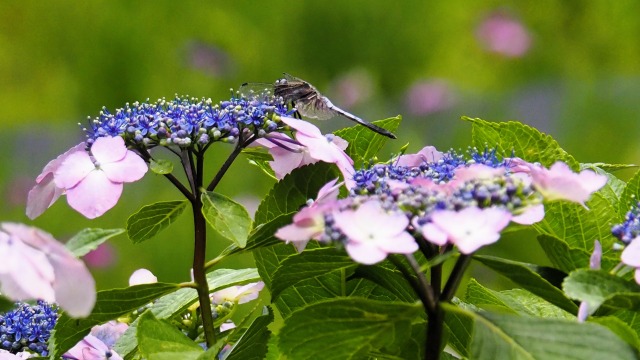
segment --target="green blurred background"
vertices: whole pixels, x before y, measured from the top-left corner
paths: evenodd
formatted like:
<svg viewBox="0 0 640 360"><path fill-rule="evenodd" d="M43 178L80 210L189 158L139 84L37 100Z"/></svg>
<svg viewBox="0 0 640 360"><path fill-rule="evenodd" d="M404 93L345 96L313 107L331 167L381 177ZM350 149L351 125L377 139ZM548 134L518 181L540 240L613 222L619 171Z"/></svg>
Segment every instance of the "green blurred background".
<svg viewBox="0 0 640 360"><path fill-rule="evenodd" d="M89 221L70 209L63 199L33 223L24 216L25 195L44 164L84 138L76 123L97 115L103 105L111 110L137 100L169 98L176 93L221 100L229 97L229 89L247 81L272 82L284 71L312 82L338 105L371 121L401 114L405 117L396 141L385 149L382 159L408 142L410 152L429 144L444 149L468 146L471 127L458 119L462 115L498 121L519 120L554 136L565 149L584 162L640 163L639 129L640 95L640 2L631 0L603 1L520 1L507 4L497 1L350 1L334 0L299 2L276 0L265 2L242 1L214 2L178 1L5 1L0 2L0 148L4 154L0 171L0 189L4 198L0 219L34 224L64 240L84 227L123 228L128 215L140 207L156 201L179 199L181 195L164 179L150 173L141 181L127 186L119 204L100 219ZM134 246L122 235L88 259L100 288L126 285L129 274L140 266L150 269L163 281L188 281L192 250L190 216L186 214L158 238ZM242 159L234 165L218 190L251 205L267 192L273 183ZM522 261L546 262L532 237L518 232L485 252L510 255ZM209 151L211 174L231 148L222 145ZM327 131L350 125L344 118L320 125ZM250 257L228 261L221 266L236 267L251 265ZM225 246L211 236L210 256ZM478 267L474 275L488 281L493 275Z"/></svg>

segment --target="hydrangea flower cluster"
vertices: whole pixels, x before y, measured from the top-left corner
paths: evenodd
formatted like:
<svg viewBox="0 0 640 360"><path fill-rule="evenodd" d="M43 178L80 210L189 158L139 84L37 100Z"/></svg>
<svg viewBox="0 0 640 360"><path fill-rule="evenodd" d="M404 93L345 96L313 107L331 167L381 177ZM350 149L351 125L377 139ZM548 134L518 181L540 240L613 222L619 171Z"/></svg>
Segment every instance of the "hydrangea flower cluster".
<svg viewBox="0 0 640 360"><path fill-rule="evenodd" d="M317 200L301 210L293 219L293 224L281 228L276 234L278 238L293 243L300 252L311 238L326 243L336 243L344 247L351 258L360 263L373 264L384 260L389 253L409 254L424 246L457 247L462 254L471 254L481 247L497 241L502 230L511 222L528 225L538 222L544 217L543 200L562 199L584 204L590 194L606 184L606 177L587 170L577 174L562 163L556 163L549 169L513 157L500 159L492 149L470 149L467 157L453 151L442 153L431 147L425 147L419 153L400 156L388 164L379 164L355 173L349 197L337 200L337 192L333 190L335 180L321 189Z"/></svg>
<svg viewBox="0 0 640 360"><path fill-rule="evenodd" d="M611 230L614 237L618 238L621 241L626 244L628 244L633 240L640 235L640 201L628 211L626 215L623 223L614 225Z"/></svg>
<svg viewBox="0 0 640 360"><path fill-rule="evenodd" d="M91 145L94 140L100 137L114 136L123 136L128 142L142 148L176 145L181 147L204 146L214 141L235 142L241 132L248 129L261 135L277 130L281 126L273 116L288 116L291 112L281 97L255 95L248 98L242 97L233 97L229 100L215 104L209 99L176 96L173 100L160 99L155 102L137 102L128 104L112 113L104 107L97 118L89 119L89 125L85 130L89 136L88 144Z"/></svg>
<svg viewBox="0 0 640 360"><path fill-rule="evenodd" d="M366 169L357 170L353 177L356 186L352 189L352 194L369 194L385 192L389 191L389 180L407 182L417 178L430 179L437 183L447 182L453 178L456 169L474 164L480 164L495 168L501 167L509 170L509 158L499 159L495 149L486 148L481 151L476 148L469 148L465 154L452 150L442 153L429 145L416 154L403 155L388 164L378 164Z"/></svg>
<svg viewBox="0 0 640 360"><path fill-rule="evenodd" d="M640 201L626 213L624 223L614 225L612 228L612 234L626 245L621 255L621 261L626 265L635 268L635 279L638 284L640 284Z"/></svg>
<svg viewBox="0 0 640 360"><path fill-rule="evenodd" d="M44 356L48 356L47 346L47 342L56 323L58 315L57 308L43 301L38 301L34 306L26 303L17 303L16 308L0 316L0 348L8 351L14 354L24 351L29 351Z"/></svg>

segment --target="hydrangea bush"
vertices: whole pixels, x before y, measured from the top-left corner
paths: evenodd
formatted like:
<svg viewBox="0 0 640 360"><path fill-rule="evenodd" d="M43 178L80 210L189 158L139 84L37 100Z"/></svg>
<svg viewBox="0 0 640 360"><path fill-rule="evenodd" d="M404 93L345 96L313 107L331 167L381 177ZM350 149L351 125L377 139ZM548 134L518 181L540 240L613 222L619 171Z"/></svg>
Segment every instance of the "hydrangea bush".
<svg viewBox="0 0 640 360"><path fill-rule="evenodd" d="M26 212L31 219L40 215L62 196L79 214L94 220L118 204L125 183L140 181L149 171L164 176L184 198L142 206L121 229L82 229L64 245L42 230L25 225L6 222L0 226L0 286L3 314L0 319L0 360L42 356L54 359L476 359L636 359L640 345L638 314L640 310L640 172L626 183L611 173L633 165L578 162L549 136L518 122L491 122L463 117L473 132L469 149L441 151L427 144L415 154L392 142L398 153L388 156L377 154L390 139L358 126L324 135L311 123L297 117L296 108L279 97L235 94L226 101L180 97L129 104L112 112L104 109L82 127L88 138L46 165L29 194ZM96 291L92 278L80 258L114 236L125 234L135 243L152 240L160 231L181 231L167 226L191 209L194 253L192 269L183 269L184 283L165 283L145 268L131 275L128 287ZM255 175L276 180L252 218L242 205L215 190L239 155L257 166ZM506 232L533 232L551 267L477 253L499 241ZM494 290L469 277L466 270L474 261L510 279L518 287L505 291ZM221 260L246 253L252 253L257 268L227 269L220 267ZM217 169L205 167L206 152L212 148L230 155ZM212 260L204 257L208 241L226 242L229 246ZM400 116L375 122L379 126L394 132L402 122ZM266 289L271 296L258 297Z"/></svg>

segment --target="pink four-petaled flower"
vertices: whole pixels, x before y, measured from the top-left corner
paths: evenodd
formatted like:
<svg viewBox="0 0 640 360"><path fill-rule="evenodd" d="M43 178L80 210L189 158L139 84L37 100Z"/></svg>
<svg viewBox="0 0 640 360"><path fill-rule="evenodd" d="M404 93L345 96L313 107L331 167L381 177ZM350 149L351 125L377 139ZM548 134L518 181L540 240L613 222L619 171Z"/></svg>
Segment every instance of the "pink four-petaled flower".
<svg viewBox="0 0 640 360"><path fill-rule="evenodd" d="M27 214L32 218L38 216L57 199L60 194L65 193L69 204L72 208L91 219L102 215L116 204L122 194L123 183L136 181L143 177L148 169L145 161L132 151L128 150L121 137L102 137L95 140L91 148L91 154L85 151L78 145L47 165L42 174L38 177L37 184L30 192L27 205ZM51 180L51 173L53 177L53 186Z"/></svg>
<svg viewBox="0 0 640 360"><path fill-rule="evenodd" d="M500 237L500 233L508 224L512 217L511 213L503 209L493 207L482 209L475 207L469 207L459 211L445 210L436 211L432 214L431 221L420 227L415 224L421 231L424 237L429 241L437 245L442 246L449 243L457 246L460 252L464 254L471 254L481 247L496 242Z"/></svg>
<svg viewBox="0 0 640 360"><path fill-rule="evenodd" d="M413 237L406 230L410 222L402 212L390 212L384 209L378 201L366 201L355 210L333 211L333 217L336 225L347 238L346 250L350 257L357 262L364 264L375 264L385 259L389 253L409 254L418 250L418 246Z"/></svg>

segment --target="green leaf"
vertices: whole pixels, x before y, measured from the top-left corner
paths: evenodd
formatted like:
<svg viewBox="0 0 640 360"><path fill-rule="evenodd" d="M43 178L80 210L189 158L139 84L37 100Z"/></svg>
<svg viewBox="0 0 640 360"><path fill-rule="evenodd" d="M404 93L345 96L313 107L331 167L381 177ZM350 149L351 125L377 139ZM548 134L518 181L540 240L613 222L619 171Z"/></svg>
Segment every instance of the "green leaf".
<svg viewBox="0 0 640 360"><path fill-rule="evenodd" d="M0 312L4 313L14 308L15 306L15 301L9 299L5 297L0 295Z"/></svg>
<svg viewBox="0 0 640 360"><path fill-rule="evenodd" d="M271 161L273 161L273 157L267 152L263 149L258 147L250 147L242 149L242 153L246 156L250 164L256 166L272 179L277 180L274 172L269 163Z"/></svg>
<svg viewBox="0 0 640 360"><path fill-rule="evenodd" d="M618 164L598 163L587 163L581 165L586 166L592 166L597 167L607 172L611 172L633 168L639 167L639 165L631 164Z"/></svg>
<svg viewBox="0 0 640 360"><path fill-rule="evenodd" d="M335 132L335 135L339 136L350 143L345 152L353 159L355 169L359 168L367 163L371 159L375 157L379 151L389 139L382 135L376 133L360 125L342 129ZM395 117L373 122L375 124L392 132L396 131L400 124L402 117L399 115Z"/></svg>
<svg viewBox="0 0 640 360"><path fill-rule="evenodd" d="M525 289L568 312L574 315L577 311L577 305L566 296L558 287L565 274L553 268L543 267L532 264L513 261L490 256L483 256L477 255L472 258L478 261L511 280Z"/></svg>
<svg viewBox="0 0 640 360"><path fill-rule="evenodd" d="M545 204L545 217L541 222L534 224L533 228L541 234L552 236L567 243L570 248L586 250L590 253L593 248L594 240L597 239L601 242L604 255L612 251L611 246L616 240L611 233L611 225L617 222L618 215L614 206L601 194L595 193L587 203L588 210L578 204L558 201Z"/></svg>
<svg viewBox="0 0 640 360"><path fill-rule="evenodd" d="M275 301L280 295L282 291L305 280L325 277L328 273L335 272L337 276L348 277L352 275L357 265L344 251L340 251L333 248L320 248L306 251L298 255L294 255L289 257L283 261L273 275L271 290L272 301Z"/></svg>
<svg viewBox="0 0 640 360"><path fill-rule="evenodd" d="M361 278L369 280L387 290L396 296L398 300L409 302L413 302L419 299L405 277L402 274L402 273L394 268L390 268L383 266L386 262L381 263L373 266L367 265L358 265L352 278Z"/></svg>
<svg viewBox="0 0 640 360"><path fill-rule="evenodd" d="M137 212L130 216L127 221L127 232L129 237L133 243L139 243L151 238L174 222L187 206L188 201L187 200L176 201L158 202L150 205L144 206Z"/></svg>
<svg viewBox="0 0 640 360"><path fill-rule="evenodd" d="M255 220L256 224L261 224L266 223L282 215L297 212L301 206L305 205L308 199L317 197L318 190L331 180L339 177L339 173L337 169L334 165L321 162L296 169L290 174L280 181L276 183L269 193L262 201L255 215Z"/></svg>
<svg viewBox="0 0 640 360"><path fill-rule="evenodd" d="M228 355L223 360L260 360L264 359L268 351L268 343L271 332L267 327L274 319L273 313L269 307L265 307L261 315L254 320L247 330L235 344Z"/></svg>
<svg viewBox="0 0 640 360"><path fill-rule="evenodd" d="M640 170L633 175L633 177L628 181L624 190L621 195L618 209L618 213L621 219L623 219L626 213L640 201Z"/></svg>
<svg viewBox="0 0 640 360"><path fill-rule="evenodd" d="M636 332L626 323L617 317L613 316L608 316L604 317L595 317L589 318L589 322L593 322L601 325L606 327L636 349L640 349L640 338Z"/></svg>
<svg viewBox="0 0 640 360"><path fill-rule="evenodd" d="M202 212L205 218L215 231L241 248L245 247L247 242L248 236L253 226L251 218L244 206L223 195L213 192L207 192L202 194L202 201L203 205Z"/></svg>
<svg viewBox="0 0 640 360"><path fill-rule="evenodd" d="M232 244L223 250L219 256L222 257L242 252L256 249L282 243L282 241L274 236L275 232L282 227L292 223L292 218L295 213L290 213L288 214L281 215L270 221L254 228L249 236L246 246L244 248L240 248L234 244Z"/></svg>
<svg viewBox="0 0 640 360"><path fill-rule="evenodd" d="M565 242L552 236L546 235L539 235L537 239L542 248L554 267L555 267L566 273L568 273L579 268L588 268L591 254L593 251L593 246L589 249L576 249L571 247ZM604 249L601 261L602 268L613 268L619 261L619 255L610 249Z"/></svg>
<svg viewBox="0 0 640 360"><path fill-rule="evenodd" d="M555 318L574 319L576 317L539 297L527 291L521 289L517 289L502 291L495 291L487 288L478 283L475 279L471 279L467 285L465 301L483 309L488 310L497 309L503 312L509 312L517 315L534 317Z"/></svg>
<svg viewBox="0 0 640 360"><path fill-rule="evenodd" d="M192 359L197 359L204 351L201 347L190 339L174 326L164 321L156 319L149 311L143 313L140 317L138 325L137 335L140 352L147 360L160 360L181 359L185 360Z"/></svg>
<svg viewBox="0 0 640 360"><path fill-rule="evenodd" d="M97 292L97 299L93 310L89 317L82 319L75 319L63 312L60 316L55 326L54 331L55 331L50 340L50 346L53 350L51 356L57 359L65 352L72 347L88 333L93 326L115 319L141 307L166 294L178 290L180 286L176 284L160 283L133 286L123 289L116 289L101 291Z"/></svg>
<svg viewBox="0 0 640 360"><path fill-rule="evenodd" d="M82 230L69 240L66 242L65 247L73 253L77 257L81 257L94 250L100 245L112 237L124 233L125 229L110 229L88 228Z"/></svg>
<svg viewBox="0 0 640 360"><path fill-rule="evenodd" d="M183 288L161 297L151 305L150 310L158 319L168 319L183 313L186 309L197 301L197 290L190 288ZM247 268L245 269L218 269L211 272L207 273L207 281L210 291L213 292L231 286L259 281L260 278L255 268ZM128 356L134 352L137 346L135 327L137 324L137 319L124 334L119 339L113 349L123 357Z"/></svg>
<svg viewBox="0 0 640 360"><path fill-rule="evenodd" d="M455 304L455 309L460 309L460 311L453 311L447 310L448 308L446 303L444 304L445 314L445 325L449 335L446 343L459 354L465 358L469 358L469 344L471 343L473 327L473 320L464 310L471 312L479 311L480 309L471 304L463 302L459 299L454 297L451 303Z"/></svg>
<svg viewBox="0 0 640 360"><path fill-rule="evenodd" d="M586 169L594 171L598 174L603 175L607 177L607 182L598 192L601 196L605 198L614 209L619 206L620 198L627 184L612 174L599 167L595 164L580 164L580 170L584 170Z"/></svg>
<svg viewBox="0 0 640 360"><path fill-rule="evenodd" d="M560 319L544 319L483 312L475 313L447 304L443 304L447 312L454 312L474 320L473 335L469 350L469 358L483 360L508 359L577 360L588 359L592 360L637 359L635 350L628 344L616 336L606 328L592 323L581 323Z"/></svg>
<svg viewBox="0 0 640 360"><path fill-rule="evenodd" d="M468 121L472 123L472 145L481 148L488 146L496 149L498 153L509 155L514 151L516 156L524 159L529 162L538 162L547 167L558 161L562 161L568 164L573 170L577 170L579 166L578 162L574 158L561 148L559 144L550 136L541 132L534 128L519 122L512 121L504 122L490 122L476 118L462 117L463 120Z"/></svg>
<svg viewBox="0 0 640 360"><path fill-rule="evenodd" d="M279 348L287 356L292 359L319 359L326 360L359 359L369 352L387 347L400 349L410 341L412 333L412 323L419 317L422 312L421 306L414 304L386 302L355 298L339 298L316 303L298 310L286 319L279 336Z"/></svg>
<svg viewBox="0 0 640 360"><path fill-rule="evenodd" d="M152 159L150 165L150 170L154 173L161 175L170 174L173 170L173 164L171 161L164 159L157 159L159 160Z"/></svg>
<svg viewBox="0 0 640 360"><path fill-rule="evenodd" d="M633 281L629 281L601 270L579 269L570 273L563 283L563 288L567 295L575 300L586 301L591 309L596 309L602 305L615 308L626 310L640 311L640 286Z"/></svg>

